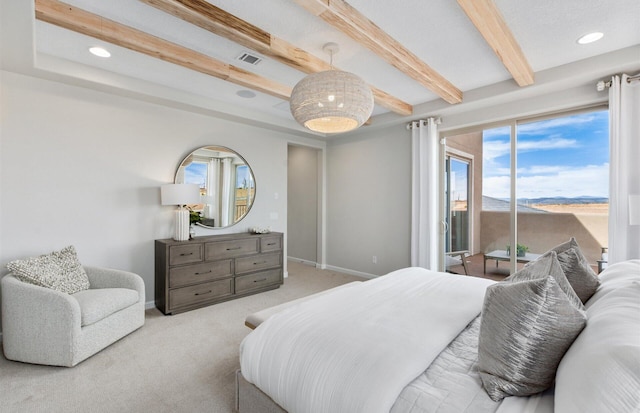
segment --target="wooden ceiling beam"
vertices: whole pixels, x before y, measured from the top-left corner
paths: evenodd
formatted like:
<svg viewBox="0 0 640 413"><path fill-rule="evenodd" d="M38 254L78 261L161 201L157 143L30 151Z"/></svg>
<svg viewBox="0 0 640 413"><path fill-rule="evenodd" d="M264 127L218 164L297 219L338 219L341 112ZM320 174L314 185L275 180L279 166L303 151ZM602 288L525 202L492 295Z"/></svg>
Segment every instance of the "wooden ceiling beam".
<svg viewBox="0 0 640 413"><path fill-rule="evenodd" d="M223 10L204 0L139 0L145 3L165 12L257 52L270 57L279 62L306 73L313 73L331 69L330 64L303 50ZM410 116L413 112L413 106L373 86L369 85L373 93L375 103L403 116Z"/></svg>
<svg viewBox="0 0 640 413"><path fill-rule="evenodd" d="M526 86L534 83L534 74L525 56L503 17L497 8L493 0L457 0L460 6L493 50L519 86Z"/></svg>
<svg viewBox="0 0 640 413"><path fill-rule="evenodd" d="M286 100L290 98L292 88L274 81L217 60L211 57L113 21L56 0L35 0L36 14L37 19L120 46L138 52L212 76Z"/></svg>
<svg viewBox="0 0 640 413"><path fill-rule="evenodd" d="M384 59L389 63L448 102L453 104L462 102L462 92L441 75L431 68L414 54L354 8L343 0L294 0L299 4L313 14L321 18L329 24L343 32Z"/></svg>

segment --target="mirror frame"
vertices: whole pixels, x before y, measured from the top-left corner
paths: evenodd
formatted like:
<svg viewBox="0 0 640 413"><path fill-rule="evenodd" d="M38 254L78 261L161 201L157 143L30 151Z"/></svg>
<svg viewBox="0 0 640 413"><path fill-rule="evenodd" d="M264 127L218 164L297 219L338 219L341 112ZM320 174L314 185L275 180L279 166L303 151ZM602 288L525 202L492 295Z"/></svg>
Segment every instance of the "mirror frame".
<svg viewBox="0 0 640 413"><path fill-rule="evenodd" d="M174 183L184 183L184 177L179 179L181 168L185 168L185 162L194 157L197 152L207 149L222 152L228 152L243 162L247 167L251 182L253 182L253 194L250 198L251 202L247 201L246 211L236 220L228 225L222 226L212 226L203 224L199 222L195 224L199 226L210 229L221 229L228 228L242 221L249 213L255 201L256 196L257 186L255 175L251 167L244 157L234 150L224 146L218 145L208 145L200 147L193 150L181 160L176 169L176 172L174 178ZM237 189L235 183L233 189Z"/></svg>

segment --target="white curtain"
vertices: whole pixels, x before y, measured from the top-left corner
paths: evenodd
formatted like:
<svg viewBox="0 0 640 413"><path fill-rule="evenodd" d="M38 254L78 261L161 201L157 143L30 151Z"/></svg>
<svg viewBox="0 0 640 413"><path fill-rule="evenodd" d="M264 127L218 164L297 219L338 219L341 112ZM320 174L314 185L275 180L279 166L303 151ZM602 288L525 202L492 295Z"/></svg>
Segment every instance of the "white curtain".
<svg viewBox="0 0 640 413"><path fill-rule="evenodd" d="M235 196L234 195L233 177L232 168L233 166L231 158L224 158L222 161L222 182L221 205L221 220L220 222L221 226L227 226L233 223L233 204Z"/></svg>
<svg viewBox="0 0 640 413"><path fill-rule="evenodd" d="M210 158L207 173L207 192L206 197L207 203L205 206L205 217L214 219L214 224L219 225L220 221L219 210L220 201L219 197L220 191L219 192L220 180L219 178L220 174L220 159L216 158Z"/></svg>
<svg viewBox="0 0 640 413"><path fill-rule="evenodd" d="M437 121L433 118L413 122L409 125L412 135L412 212L411 235L411 265L438 271L438 241L439 237L438 216L438 156L439 150Z"/></svg>
<svg viewBox="0 0 640 413"><path fill-rule="evenodd" d="M629 81L629 75L613 76L609 94L610 132L610 181L609 244L608 258L609 264L631 259L640 259L640 224L631 225L630 218L636 211L637 205L630 205L640 194L640 121L640 81Z"/></svg>

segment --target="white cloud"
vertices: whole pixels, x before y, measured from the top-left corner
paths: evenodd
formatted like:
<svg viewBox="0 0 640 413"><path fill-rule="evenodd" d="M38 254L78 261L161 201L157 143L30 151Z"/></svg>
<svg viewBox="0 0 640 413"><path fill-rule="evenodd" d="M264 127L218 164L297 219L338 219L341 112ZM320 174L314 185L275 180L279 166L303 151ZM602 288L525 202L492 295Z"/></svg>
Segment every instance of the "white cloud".
<svg viewBox="0 0 640 413"><path fill-rule="evenodd" d="M575 168L559 168L555 173L549 168L544 166L528 168L530 172L537 170L541 173L535 175L518 177L517 198L564 197L576 197L585 196L608 197L609 171L609 163L599 165L591 165ZM509 174L500 176L488 177L483 180L483 195L498 198L509 198L510 191L509 187L510 183Z"/></svg>
<svg viewBox="0 0 640 413"><path fill-rule="evenodd" d="M550 150L559 149L574 148L579 146L575 139L567 139L563 138L558 135L548 137L547 139L519 141L517 146L518 148L518 152L528 152L540 150Z"/></svg>
<svg viewBox="0 0 640 413"><path fill-rule="evenodd" d="M501 141L495 140L497 141L490 141L484 142L483 147L483 161L490 161L495 159L510 154L510 141Z"/></svg>
<svg viewBox="0 0 640 413"><path fill-rule="evenodd" d="M510 137L510 128L509 126L505 126L503 127L483 130L483 137L486 141L486 139L500 138L505 139L509 139Z"/></svg>
<svg viewBox="0 0 640 413"><path fill-rule="evenodd" d="M546 150L555 150L559 149L576 148L580 146L575 139L565 139L556 135L543 139L522 141L518 142L517 149L519 153ZM483 160L486 162L490 162L500 157L510 154L510 141L505 141L496 140L483 143Z"/></svg>
<svg viewBox="0 0 640 413"><path fill-rule="evenodd" d="M538 121L529 123L519 124L517 128L518 134L535 135L545 135L549 134L549 130L553 129L587 124L595 121L599 116L593 114L584 115L577 115L573 116L556 118L543 121Z"/></svg>
<svg viewBox="0 0 640 413"><path fill-rule="evenodd" d="M518 168L517 172L519 176L520 175L539 175L556 174L566 170L570 168L565 166L547 165L535 165L527 168Z"/></svg>
<svg viewBox="0 0 640 413"><path fill-rule="evenodd" d="M502 198L502 199L510 197L510 179L509 175L498 176L486 177L483 181L483 195L496 198Z"/></svg>

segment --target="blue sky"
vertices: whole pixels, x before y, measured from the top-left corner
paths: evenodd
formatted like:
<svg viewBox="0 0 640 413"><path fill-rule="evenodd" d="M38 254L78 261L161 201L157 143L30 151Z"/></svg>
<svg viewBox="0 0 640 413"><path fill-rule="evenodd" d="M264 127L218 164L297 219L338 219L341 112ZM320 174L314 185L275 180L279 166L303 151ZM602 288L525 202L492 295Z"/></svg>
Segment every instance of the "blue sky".
<svg viewBox="0 0 640 413"><path fill-rule="evenodd" d="M518 198L565 197L594 196L599 197L608 197L609 144L608 110L579 114L518 125L518 156L517 160ZM509 198L510 172L510 137L509 126L483 131L483 195L499 198Z"/></svg>

